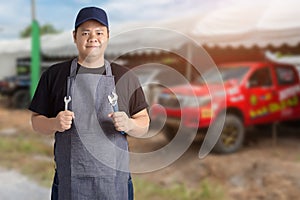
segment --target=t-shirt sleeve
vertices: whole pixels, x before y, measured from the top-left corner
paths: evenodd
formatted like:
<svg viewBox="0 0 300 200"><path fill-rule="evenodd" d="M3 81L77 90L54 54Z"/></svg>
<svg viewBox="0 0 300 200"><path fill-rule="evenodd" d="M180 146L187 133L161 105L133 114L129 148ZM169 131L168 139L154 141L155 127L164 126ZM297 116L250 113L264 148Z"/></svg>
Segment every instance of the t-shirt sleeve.
<svg viewBox="0 0 300 200"><path fill-rule="evenodd" d="M130 97L129 106L129 111L131 116L146 108L148 108L148 105L145 99L145 96L143 91L140 85L138 79L137 81L137 77L135 81L136 87L137 89L132 93L134 94Z"/></svg>
<svg viewBox="0 0 300 200"><path fill-rule="evenodd" d="M43 73L40 79L37 87L33 97L31 103L28 109L39 114L49 117L48 104L49 106L49 94L50 94L48 84L48 75L47 71Z"/></svg>
<svg viewBox="0 0 300 200"><path fill-rule="evenodd" d="M118 101L120 109L124 111L127 111L130 116L131 116L146 108L148 108L148 105L146 101L145 96L138 79L135 75L134 73L129 70L127 71L121 71L122 73L121 77L117 78L116 89L117 87L117 93L121 95L119 100Z"/></svg>
<svg viewBox="0 0 300 200"><path fill-rule="evenodd" d="M130 93L129 100L129 112L131 116L146 108L148 108L148 105L146 101L145 96L139 81L135 74L133 74L130 70L129 73L130 76L129 81L129 89Z"/></svg>

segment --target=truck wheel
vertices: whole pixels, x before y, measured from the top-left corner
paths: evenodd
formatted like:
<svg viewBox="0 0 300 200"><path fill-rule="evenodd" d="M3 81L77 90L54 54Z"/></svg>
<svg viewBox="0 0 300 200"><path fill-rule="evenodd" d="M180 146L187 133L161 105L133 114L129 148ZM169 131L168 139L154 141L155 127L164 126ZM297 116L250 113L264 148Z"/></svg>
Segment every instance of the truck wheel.
<svg viewBox="0 0 300 200"><path fill-rule="evenodd" d="M168 141L171 141L176 135L177 129L171 126L165 125L163 129L163 133L165 137Z"/></svg>
<svg viewBox="0 0 300 200"><path fill-rule="evenodd" d="M12 98L12 104L14 108L25 109L23 108L28 108L30 101L30 95L28 90L23 90L25 89L16 91Z"/></svg>
<svg viewBox="0 0 300 200"><path fill-rule="evenodd" d="M240 118L234 115L230 114L227 114L225 118L224 126L222 130L222 132L213 150L214 152L223 154L227 154L235 152L240 149L243 144L244 139L245 135L245 129L242 122ZM214 123L218 123L218 120Z"/></svg>

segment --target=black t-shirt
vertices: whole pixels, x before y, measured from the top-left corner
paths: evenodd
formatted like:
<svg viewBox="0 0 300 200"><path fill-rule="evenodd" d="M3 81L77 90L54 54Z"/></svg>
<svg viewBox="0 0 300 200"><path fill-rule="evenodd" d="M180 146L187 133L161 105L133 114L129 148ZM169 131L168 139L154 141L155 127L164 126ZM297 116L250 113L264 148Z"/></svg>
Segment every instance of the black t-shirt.
<svg viewBox="0 0 300 200"><path fill-rule="evenodd" d="M77 64L77 74L83 74L87 73L92 74L105 74L105 68L104 64L102 67L93 68L89 68L82 66L79 64Z"/></svg>
<svg viewBox="0 0 300 200"><path fill-rule="evenodd" d="M43 73L41 77L37 88L29 108L32 111L38 113L47 117L55 117L60 111L64 110L64 97L66 96L67 86L67 78L70 73L71 61L72 60L56 64L50 67ZM148 107L143 91L136 76L127 68L121 66L111 62L112 73L114 77L116 86L116 91L118 95L118 103L120 111L124 111L130 116L131 116ZM104 67L99 68L99 73L105 74ZM88 73L86 72L78 72L81 73Z"/></svg>

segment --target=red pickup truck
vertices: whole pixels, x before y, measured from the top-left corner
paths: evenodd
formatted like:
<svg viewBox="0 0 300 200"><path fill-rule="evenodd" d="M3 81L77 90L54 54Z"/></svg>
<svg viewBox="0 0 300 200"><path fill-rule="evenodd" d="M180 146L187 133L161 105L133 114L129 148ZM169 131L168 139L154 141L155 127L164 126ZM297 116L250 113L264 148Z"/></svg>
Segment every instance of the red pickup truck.
<svg viewBox="0 0 300 200"><path fill-rule="evenodd" d="M167 116L164 127L166 137L171 140L175 135L179 125L189 128L196 128L199 130L206 130L210 126L214 126L223 117L223 127L215 145L213 151L220 153L231 153L237 151L243 144L246 128L253 125L270 124L277 122L293 120L300 118L300 87L298 74L294 66L265 62L240 62L238 63L230 63L218 66L218 74L213 70L209 70L199 77L199 79L188 85L180 85L163 90L158 97L157 102L158 106L153 106L151 112L151 117L153 121L159 121L161 116L165 114ZM197 99L195 102L190 99Z"/></svg>

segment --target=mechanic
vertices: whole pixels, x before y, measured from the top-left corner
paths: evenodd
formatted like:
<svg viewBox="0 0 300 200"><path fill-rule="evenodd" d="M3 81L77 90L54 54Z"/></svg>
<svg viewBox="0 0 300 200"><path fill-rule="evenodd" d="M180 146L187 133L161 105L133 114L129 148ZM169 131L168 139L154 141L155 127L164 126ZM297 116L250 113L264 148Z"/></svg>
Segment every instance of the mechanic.
<svg viewBox="0 0 300 200"><path fill-rule="evenodd" d="M42 75L29 108L32 112L32 125L34 130L40 133L48 135L55 134L54 157L56 165L55 174L52 189L51 199L70 200L120 200L133 199L133 189L129 169L129 158L127 136L139 137L147 133L149 124L148 106L138 79L130 70L122 66L107 61L104 56L109 38L109 28L107 14L103 9L96 7L85 7L80 10L75 21L75 29L73 33L73 39L78 51L78 56L71 60L56 64L48 68ZM116 101L115 105L109 101Z"/></svg>

